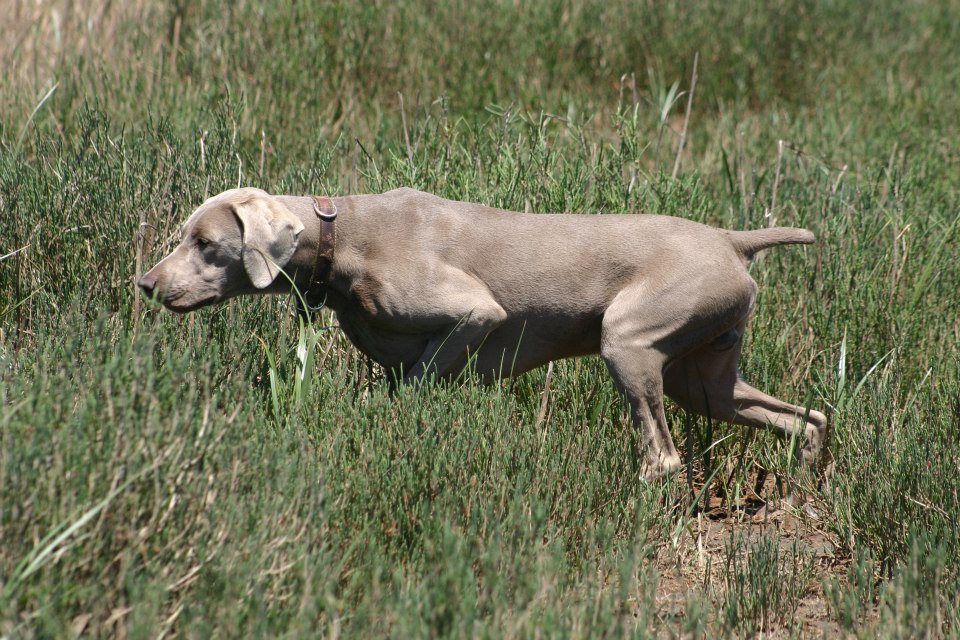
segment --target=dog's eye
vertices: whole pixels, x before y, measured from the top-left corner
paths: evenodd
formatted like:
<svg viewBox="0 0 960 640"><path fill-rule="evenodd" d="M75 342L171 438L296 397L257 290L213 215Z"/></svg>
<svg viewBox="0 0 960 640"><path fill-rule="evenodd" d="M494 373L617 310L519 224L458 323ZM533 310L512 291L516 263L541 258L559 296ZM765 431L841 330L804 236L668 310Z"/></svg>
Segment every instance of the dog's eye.
<svg viewBox="0 0 960 640"><path fill-rule="evenodd" d="M196 240L196 244L200 249L204 249L211 245L211 241L205 238L199 237Z"/></svg>

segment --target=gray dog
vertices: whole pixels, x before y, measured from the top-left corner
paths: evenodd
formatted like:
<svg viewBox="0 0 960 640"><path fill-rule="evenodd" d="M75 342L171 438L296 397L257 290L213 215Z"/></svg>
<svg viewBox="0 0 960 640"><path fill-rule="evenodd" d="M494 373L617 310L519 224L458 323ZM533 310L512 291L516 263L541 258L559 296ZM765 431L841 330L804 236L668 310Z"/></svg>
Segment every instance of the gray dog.
<svg viewBox="0 0 960 640"><path fill-rule="evenodd" d="M516 375L556 359L600 353L621 393L630 401L633 422L645 444L644 476L651 479L682 465L664 416L663 393L688 410L741 425L772 428L781 434L806 439L801 453L808 466L816 463L826 430L825 415L768 396L740 379L736 370L743 335L758 289L745 267L757 251L778 245L814 242L813 233L792 227L732 232L677 218L649 215L520 214L447 199L410 189L397 189L383 194L328 198L271 195L256 188L229 190L204 202L186 221L179 246L138 281L142 291L176 312L186 312L240 295L290 292L290 279L313 302L324 301L336 314L340 326L356 347L403 381L456 376L469 363L486 379Z"/></svg>

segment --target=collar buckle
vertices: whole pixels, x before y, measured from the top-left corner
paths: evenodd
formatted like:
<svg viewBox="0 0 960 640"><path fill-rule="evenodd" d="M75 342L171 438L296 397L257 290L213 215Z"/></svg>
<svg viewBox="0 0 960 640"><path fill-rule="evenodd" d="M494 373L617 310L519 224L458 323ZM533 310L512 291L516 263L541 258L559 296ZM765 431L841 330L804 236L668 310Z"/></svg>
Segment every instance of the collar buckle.
<svg viewBox="0 0 960 640"><path fill-rule="evenodd" d="M330 198L326 197L315 197L313 200L313 208L316 215L322 220L330 222L336 219L338 213L337 208Z"/></svg>

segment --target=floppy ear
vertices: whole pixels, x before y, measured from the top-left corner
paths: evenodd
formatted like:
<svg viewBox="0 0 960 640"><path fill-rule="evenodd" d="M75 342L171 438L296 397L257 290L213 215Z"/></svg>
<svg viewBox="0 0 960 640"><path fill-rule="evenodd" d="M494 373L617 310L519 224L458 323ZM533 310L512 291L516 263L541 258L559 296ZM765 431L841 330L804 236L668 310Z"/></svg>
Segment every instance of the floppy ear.
<svg viewBox="0 0 960 640"><path fill-rule="evenodd" d="M299 235L304 228L300 220L284 205L268 194L256 194L248 199L233 203L233 210L240 222L242 230L242 260L246 273L256 288L263 289L271 284L295 252Z"/></svg>

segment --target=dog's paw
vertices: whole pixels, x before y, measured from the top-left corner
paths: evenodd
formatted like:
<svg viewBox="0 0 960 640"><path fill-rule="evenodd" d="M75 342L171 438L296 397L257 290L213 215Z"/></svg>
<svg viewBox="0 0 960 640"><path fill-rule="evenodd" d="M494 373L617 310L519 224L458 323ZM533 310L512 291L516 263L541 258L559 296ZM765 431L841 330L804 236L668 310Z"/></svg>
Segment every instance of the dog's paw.
<svg viewBox="0 0 960 640"><path fill-rule="evenodd" d="M649 483L663 478L680 470L682 466L681 460L676 456L670 457L660 457L655 460L647 460L644 464L641 470L641 479Z"/></svg>

